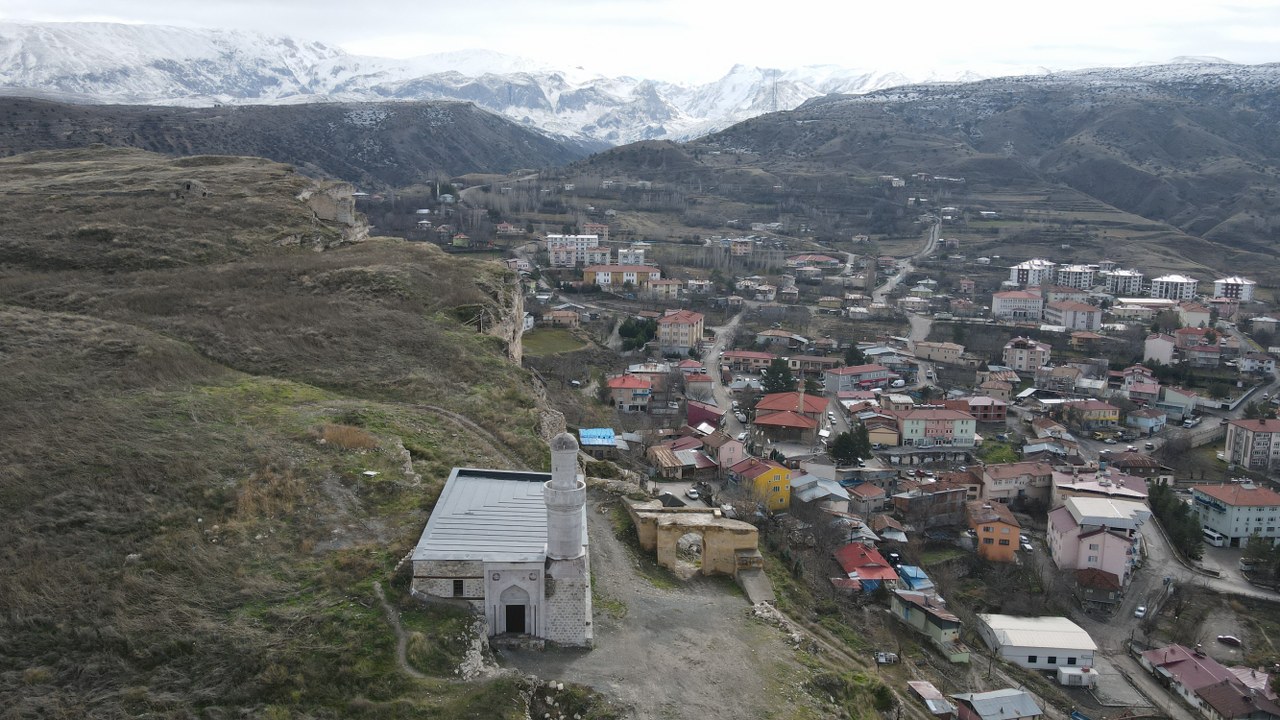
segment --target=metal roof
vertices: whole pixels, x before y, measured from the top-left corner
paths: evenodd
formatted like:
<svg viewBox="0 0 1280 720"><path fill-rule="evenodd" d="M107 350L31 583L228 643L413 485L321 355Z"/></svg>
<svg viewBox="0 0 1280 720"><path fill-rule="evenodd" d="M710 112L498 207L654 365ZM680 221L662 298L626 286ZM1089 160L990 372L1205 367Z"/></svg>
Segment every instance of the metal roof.
<svg viewBox="0 0 1280 720"><path fill-rule="evenodd" d="M545 560L547 539L547 514L542 485L551 479L550 473L524 472L486 469L454 468L412 555L412 560L478 560L488 562L541 562ZM583 543L587 542L584 506Z"/></svg>
<svg viewBox="0 0 1280 720"><path fill-rule="evenodd" d="M969 704L983 720L1009 720L1043 715L1043 711L1035 702L1029 694L1023 691L1009 688L982 693L966 693L951 695L954 699Z"/></svg>
<svg viewBox="0 0 1280 720"><path fill-rule="evenodd" d="M1082 650L1097 650L1097 645L1084 629L1064 617L1030 617L995 614L978 614L979 618L990 630L1001 646L1029 647Z"/></svg>
<svg viewBox="0 0 1280 720"><path fill-rule="evenodd" d="M581 428L579 432L580 443L584 446L597 446L614 447L616 442L615 435L615 431L611 428Z"/></svg>

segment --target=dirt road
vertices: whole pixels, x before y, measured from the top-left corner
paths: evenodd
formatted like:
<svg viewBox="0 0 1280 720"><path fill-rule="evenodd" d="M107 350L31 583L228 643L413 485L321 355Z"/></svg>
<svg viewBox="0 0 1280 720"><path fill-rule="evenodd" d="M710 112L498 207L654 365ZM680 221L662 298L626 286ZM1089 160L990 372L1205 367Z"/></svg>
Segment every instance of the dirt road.
<svg viewBox="0 0 1280 720"><path fill-rule="evenodd" d="M631 709L633 717L702 720L724 716L743 719L791 717L799 708L813 702L798 686L805 674L780 630L748 618L749 603L729 580L700 578L672 587L658 587L642 573L630 548L615 538L607 509L612 507L612 498L592 493L588 506L592 572L598 597L604 600L595 609L595 648L591 650L501 651L500 663L544 678L589 685Z"/></svg>

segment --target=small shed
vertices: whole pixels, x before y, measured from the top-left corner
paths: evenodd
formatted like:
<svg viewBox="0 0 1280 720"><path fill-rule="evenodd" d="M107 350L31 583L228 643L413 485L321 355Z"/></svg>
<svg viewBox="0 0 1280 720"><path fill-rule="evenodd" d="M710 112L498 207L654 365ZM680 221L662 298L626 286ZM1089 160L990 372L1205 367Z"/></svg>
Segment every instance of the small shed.
<svg viewBox="0 0 1280 720"><path fill-rule="evenodd" d="M933 716L945 720L952 720L956 713L956 706L947 700L943 694L929 681L908 681L908 685L913 694L920 698Z"/></svg>

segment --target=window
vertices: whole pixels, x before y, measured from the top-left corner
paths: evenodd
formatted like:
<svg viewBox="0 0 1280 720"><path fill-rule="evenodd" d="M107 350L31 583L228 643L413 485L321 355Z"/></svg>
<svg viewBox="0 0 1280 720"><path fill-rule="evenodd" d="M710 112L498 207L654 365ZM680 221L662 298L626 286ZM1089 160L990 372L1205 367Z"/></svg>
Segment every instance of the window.
<svg viewBox="0 0 1280 720"><path fill-rule="evenodd" d="M1096 563L1097 561L1097 556L1089 556L1088 558L1088 562L1092 563Z"/></svg>
<svg viewBox="0 0 1280 720"><path fill-rule="evenodd" d="M1089 545L1088 549L1091 550L1095 551L1099 549L1099 544L1089 544Z"/></svg>
<svg viewBox="0 0 1280 720"><path fill-rule="evenodd" d="M453 579L453 597L462 597L464 593L464 580L460 579Z"/></svg>
<svg viewBox="0 0 1280 720"><path fill-rule="evenodd" d="M984 526L983 528L983 532L987 533L991 533L995 531L993 526Z"/></svg>
<svg viewBox="0 0 1280 720"><path fill-rule="evenodd" d="M1057 665L1057 656L1048 656L1046 662L1050 665Z"/></svg>
<svg viewBox="0 0 1280 720"><path fill-rule="evenodd" d="M1001 529L1001 533L1006 535L1010 533L1010 529L1007 527L1005 527Z"/></svg>
<svg viewBox="0 0 1280 720"><path fill-rule="evenodd" d="M1066 661L1067 666L1075 666L1076 664L1076 660L1078 660L1074 657L1068 657Z"/></svg>
<svg viewBox="0 0 1280 720"><path fill-rule="evenodd" d="M1039 656L1033 655L1030 656L1028 656L1027 660L1029 664L1033 664L1037 662Z"/></svg>
<svg viewBox="0 0 1280 720"><path fill-rule="evenodd" d="M999 540L999 545L1004 546L1009 546L1010 544L1010 540L1008 539L1003 538Z"/></svg>
<svg viewBox="0 0 1280 720"><path fill-rule="evenodd" d="M983 544L988 544L986 545L994 544L993 542L993 538L983 538Z"/></svg>

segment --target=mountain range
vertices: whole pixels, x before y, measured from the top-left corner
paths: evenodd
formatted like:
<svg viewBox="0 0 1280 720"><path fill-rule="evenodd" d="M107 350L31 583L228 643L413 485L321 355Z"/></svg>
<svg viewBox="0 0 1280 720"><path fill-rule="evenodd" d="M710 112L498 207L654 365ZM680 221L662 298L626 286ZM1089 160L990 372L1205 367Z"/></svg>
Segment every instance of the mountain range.
<svg viewBox="0 0 1280 720"><path fill-rule="evenodd" d="M518 123L592 150L644 139L689 139L769 111L792 109L809 99L833 93L855 94L916 82L971 81L981 77L968 71L913 75L892 71L844 68L828 65L779 70L738 65L714 83L691 86L635 77L609 77L562 69L490 51L452 52L402 60L351 55L331 45L251 32L101 23L0 23L0 92L68 102L192 106L429 100L466 100Z"/></svg>

